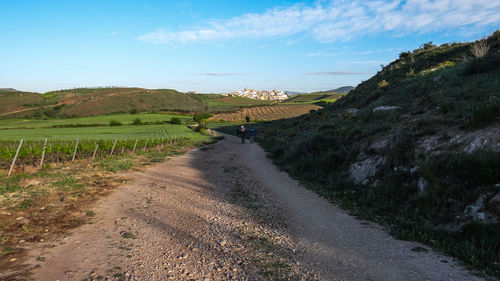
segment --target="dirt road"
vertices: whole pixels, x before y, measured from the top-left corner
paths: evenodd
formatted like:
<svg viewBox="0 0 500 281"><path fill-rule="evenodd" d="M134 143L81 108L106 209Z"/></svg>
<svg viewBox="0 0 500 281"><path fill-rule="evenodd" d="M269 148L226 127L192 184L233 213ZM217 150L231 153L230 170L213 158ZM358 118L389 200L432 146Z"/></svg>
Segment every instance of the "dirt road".
<svg viewBox="0 0 500 281"><path fill-rule="evenodd" d="M449 258L431 251L412 251L418 244L393 239L376 225L356 219L301 186L271 164L260 147L254 144L240 144L237 138L226 136L225 140L187 153L130 175L130 181L99 202L94 209L95 222L75 229L71 235L49 243L31 251L29 260L33 266L38 265L32 276L34 280L172 280L429 280L481 280L468 273Z"/></svg>

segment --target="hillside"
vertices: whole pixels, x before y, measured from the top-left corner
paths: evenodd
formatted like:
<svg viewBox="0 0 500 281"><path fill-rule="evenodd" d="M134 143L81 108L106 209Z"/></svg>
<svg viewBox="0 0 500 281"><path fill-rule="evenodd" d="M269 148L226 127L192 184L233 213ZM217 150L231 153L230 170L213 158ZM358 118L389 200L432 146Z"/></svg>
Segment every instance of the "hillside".
<svg viewBox="0 0 500 281"><path fill-rule="evenodd" d="M335 101L341 98L346 95L341 93L319 92L315 92L313 93L301 94L295 95L288 99L282 102L283 103L314 103L321 104Z"/></svg>
<svg viewBox="0 0 500 281"><path fill-rule="evenodd" d="M331 90L325 91L323 92L330 93L339 93L346 94L353 90L356 87L350 86L344 86Z"/></svg>
<svg viewBox="0 0 500 281"><path fill-rule="evenodd" d="M388 225L392 234L400 238L419 240L455 256L486 274L500 277L500 145L500 43L500 30L486 39L471 43L455 43L438 46L428 43L413 51L405 52L370 79L362 83L344 97L322 109L296 118L265 123L258 127L261 142L278 165L317 192L351 210L357 215Z"/></svg>
<svg viewBox="0 0 500 281"><path fill-rule="evenodd" d="M235 112L229 113L222 113L216 114L208 120L217 121L221 120L235 122L243 122L247 116L253 121L264 121L280 119L290 118L302 115L321 108L320 106L312 104L300 104L296 105L282 105L245 108Z"/></svg>
<svg viewBox="0 0 500 281"><path fill-rule="evenodd" d="M238 97L225 97L221 95L184 94L174 90L166 89L153 90L138 88L83 88L77 89L54 91L41 94L35 93L4 91L0 92L0 117L7 118L34 117L40 118L45 117L78 117L135 112L151 112L168 111L189 112L206 111L214 113L235 111L245 107L259 106L273 104L268 101L261 101Z"/></svg>
<svg viewBox="0 0 500 281"><path fill-rule="evenodd" d="M10 88L0 88L0 92L18 92L16 89Z"/></svg>

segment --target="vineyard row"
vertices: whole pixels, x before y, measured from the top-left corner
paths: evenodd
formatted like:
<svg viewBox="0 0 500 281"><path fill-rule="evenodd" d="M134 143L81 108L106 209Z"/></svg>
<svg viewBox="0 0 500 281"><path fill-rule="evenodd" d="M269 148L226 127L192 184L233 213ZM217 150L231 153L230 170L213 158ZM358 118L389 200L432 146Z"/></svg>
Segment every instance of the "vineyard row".
<svg viewBox="0 0 500 281"><path fill-rule="evenodd" d="M22 140L18 142L10 141L0 141L0 168L5 169L9 168L9 175L14 165L20 165L43 166L44 163L51 162L56 163L70 161L77 159L92 158L128 153L144 152L153 149L162 149L164 145L181 143L188 139L181 137L170 137L144 138L139 139L119 140L88 140L80 141L79 139L75 141L53 141L49 142L31 141L26 142Z"/></svg>

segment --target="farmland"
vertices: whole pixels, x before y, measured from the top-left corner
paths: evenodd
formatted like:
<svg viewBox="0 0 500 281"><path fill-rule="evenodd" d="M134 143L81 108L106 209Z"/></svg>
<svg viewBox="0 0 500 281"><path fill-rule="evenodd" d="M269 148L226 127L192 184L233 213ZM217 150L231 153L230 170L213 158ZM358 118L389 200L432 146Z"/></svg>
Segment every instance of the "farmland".
<svg viewBox="0 0 500 281"><path fill-rule="evenodd" d="M210 120L217 121L222 120L226 121L237 122L244 121L247 115L254 121L263 121L281 119L296 117L297 116L308 113L312 110L316 110L322 107L316 105L310 104L302 104L298 105L280 105L259 107L247 108L241 110L236 112L230 113L215 114Z"/></svg>
<svg viewBox="0 0 500 281"><path fill-rule="evenodd" d="M46 128L63 126L80 125L108 125L111 120L115 120L125 125L131 124L131 123L138 118L144 123L157 122L157 123L170 121L173 117L181 119L185 122L192 119L192 117L188 115L165 114L158 113L154 114L120 114L97 116L74 118L69 118L31 119L18 118L16 119L0 119L0 129L27 128ZM5 135L0 132L0 139Z"/></svg>
<svg viewBox="0 0 500 281"><path fill-rule="evenodd" d="M283 102L283 103L288 104L300 104L317 103L322 101L325 102L333 102L345 96L345 94L339 93L335 93L315 92L317 93L302 94L294 96L291 98Z"/></svg>

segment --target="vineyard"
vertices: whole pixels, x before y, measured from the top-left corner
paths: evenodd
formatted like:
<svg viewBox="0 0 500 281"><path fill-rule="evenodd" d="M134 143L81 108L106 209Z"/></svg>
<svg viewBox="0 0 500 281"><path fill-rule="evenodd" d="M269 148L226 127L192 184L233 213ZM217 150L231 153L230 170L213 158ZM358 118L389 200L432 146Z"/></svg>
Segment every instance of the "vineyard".
<svg viewBox="0 0 500 281"><path fill-rule="evenodd" d="M263 121L281 119L296 117L310 112L312 110L316 110L322 107L316 105L310 104L302 104L298 105L269 106L246 108L233 113L227 113L217 114L213 116L210 120L216 121L220 120L236 122L244 121L247 115L254 121Z"/></svg>
<svg viewBox="0 0 500 281"><path fill-rule="evenodd" d="M76 159L92 159L105 157L115 155L122 155L128 153L138 153L148 151L154 149L161 150L165 145L176 144L180 144L188 140L186 137L164 136L159 136L154 138L131 139L121 140L85 140L81 141L78 139L74 141L26 141L22 140L18 142L12 141L0 141L0 168L3 170L12 169L17 166L24 170L25 166L30 166L39 167L49 162L58 163L72 161Z"/></svg>

